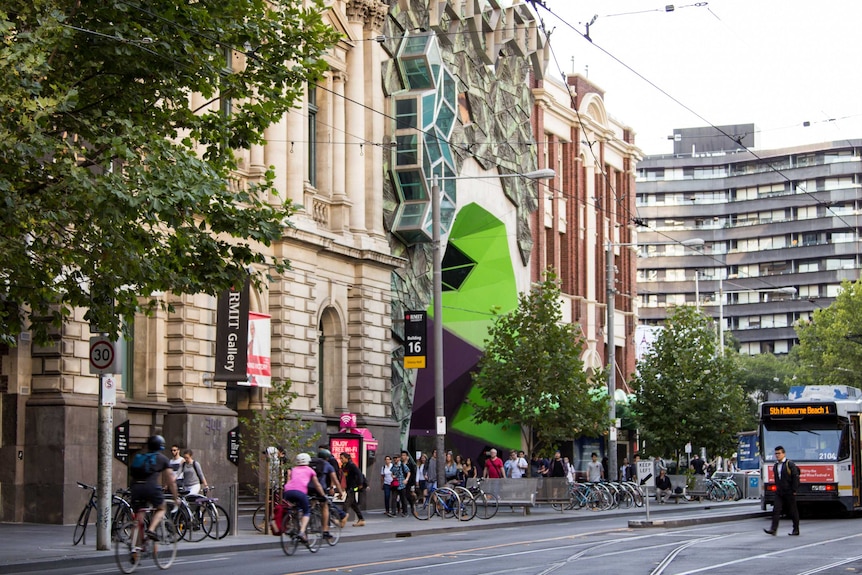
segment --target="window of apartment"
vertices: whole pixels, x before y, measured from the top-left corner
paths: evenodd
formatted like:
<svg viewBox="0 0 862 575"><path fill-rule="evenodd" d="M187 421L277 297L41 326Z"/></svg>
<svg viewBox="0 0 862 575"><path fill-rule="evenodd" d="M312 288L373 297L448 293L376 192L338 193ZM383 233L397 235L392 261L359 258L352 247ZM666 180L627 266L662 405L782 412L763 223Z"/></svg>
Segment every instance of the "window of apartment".
<svg viewBox="0 0 862 575"><path fill-rule="evenodd" d="M802 261L797 264L798 266L799 273L806 273L815 272L819 271L820 267L819 261L815 260L810 261Z"/></svg>
<svg viewBox="0 0 862 575"><path fill-rule="evenodd" d="M818 234L813 232L809 233L803 233L803 246L812 246L818 244Z"/></svg>
<svg viewBox="0 0 862 575"><path fill-rule="evenodd" d="M307 159L308 181L311 186L316 187L317 183L317 143L318 131L317 127L318 119L317 90L315 84L308 84L308 91L308 155Z"/></svg>

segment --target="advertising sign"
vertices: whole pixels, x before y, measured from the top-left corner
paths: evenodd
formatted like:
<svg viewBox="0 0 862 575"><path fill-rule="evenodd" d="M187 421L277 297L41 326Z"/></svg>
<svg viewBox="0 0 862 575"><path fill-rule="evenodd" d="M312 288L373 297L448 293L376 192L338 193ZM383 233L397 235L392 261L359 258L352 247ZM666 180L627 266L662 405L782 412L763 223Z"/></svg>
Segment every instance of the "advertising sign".
<svg viewBox="0 0 862 575"><path fill-rule="evenodd" d="M360 469L363 469L361 458L362 446L362 436L354 434L339 434L330 436L329 445L329 449L334 456L339 457L341 453L346 453L350 454L353 461Z"/></svg>
<svg viewBox="0 0 862 575"><path fill-rule="evenodd" d="M263 387L271 387L271 316L251 311L248 315L247 350L247 380L238 384Z"/></svg>

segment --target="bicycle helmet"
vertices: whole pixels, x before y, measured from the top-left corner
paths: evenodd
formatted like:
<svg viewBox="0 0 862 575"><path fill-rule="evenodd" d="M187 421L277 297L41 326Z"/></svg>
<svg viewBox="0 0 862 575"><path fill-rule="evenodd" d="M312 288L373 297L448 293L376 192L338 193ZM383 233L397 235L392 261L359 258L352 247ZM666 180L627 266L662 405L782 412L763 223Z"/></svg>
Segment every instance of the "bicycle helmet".
<svg viewBox="0 0 862 575"><path fill-rule="evenodd" d="M299 453L295 459L296 464L302 466L309 465L311 457L306 453Z"/></svg>
<svg viewBox="0 0 862 575"><path fill-rule="evenodd" d="M320 458L328 460L331 456L331 452L327 449L322 448L318 450L317 456Z"/></svg>
<svg viewBox="0 0 862 575"><path fill-rule="evenodd" d="M153 435L148 439L147 444L149 451L161 451L165 449L165 439L160 435Z"/></svg>

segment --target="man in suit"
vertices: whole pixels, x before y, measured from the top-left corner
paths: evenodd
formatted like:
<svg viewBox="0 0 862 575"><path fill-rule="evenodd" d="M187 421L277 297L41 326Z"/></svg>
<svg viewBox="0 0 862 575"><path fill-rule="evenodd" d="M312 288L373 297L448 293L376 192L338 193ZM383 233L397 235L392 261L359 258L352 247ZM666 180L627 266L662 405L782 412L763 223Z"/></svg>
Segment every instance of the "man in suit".
<svg viewBox="0 0 862 575"><path fill-rule="evenodd" d="M789 536L799 536L799 515L796 502L796 496L800 481L800 472L796 464L788 460L783 446L776 446L775 451L776 462L773 468L773 475L776 486L776 497L774 502L771 527L763 530L770 535L776 535L780 517L784 510L789 515L792 521L793 529Z"/></svg>

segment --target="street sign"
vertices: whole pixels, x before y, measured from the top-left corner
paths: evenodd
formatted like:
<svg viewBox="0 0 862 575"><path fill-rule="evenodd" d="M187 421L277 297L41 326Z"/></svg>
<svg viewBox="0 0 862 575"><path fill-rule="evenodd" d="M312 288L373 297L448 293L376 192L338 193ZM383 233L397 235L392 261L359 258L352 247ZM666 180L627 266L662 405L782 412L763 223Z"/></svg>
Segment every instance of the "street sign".
<svg viewBox="0 0 862 575"><path fill-rule="evenodd" d="M404 315L405 352L404 357L404 369L426 368L427 330L427 315L425 311L406 311Z"/></svg>
<svg viewBox="0 0 862 575"><path fill-rule="evenodd" d="M114 374L109 374L101 376L101 388L100 405L109 407L113 407L116 403L116 390L117 382L113 375Z"/></svg>
<svg viewBox="0 0 862 575"><path fill-rule="evenodd" d="M119 369L115 343L105 336L90 337L89 361L90 365L90 374L99 375L109 373L118 373L122 370Z"/></svg>
<svg viewBox="0 0 862 575"><path fill-rule="evenodd" d="M655 487L654 466L652 461L649 460L645 461L638 461L637 466L637 475L639 486Z"/></svg>
<svg viewBox="0 0 862 575"><path fill-rule="evenodd" d="M128 466L129 452L129 437L130 423L128 419L122 423L114 428L114 457Z"/></svg>
<svg viewBox="0 0 862 575"><path fill-rule="evenodd" d="M230 462L235 465L238 465L240 449L240 431L238 426L228 431L227 436L227 457Z"/></svg>

